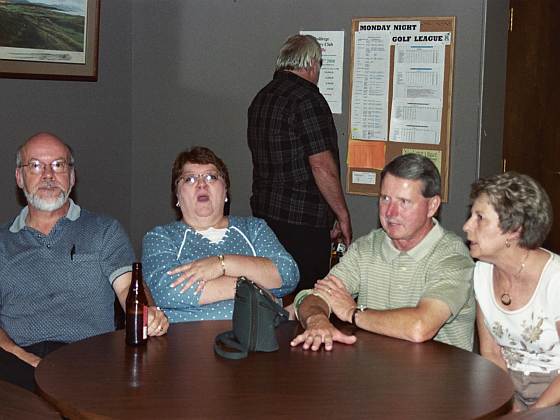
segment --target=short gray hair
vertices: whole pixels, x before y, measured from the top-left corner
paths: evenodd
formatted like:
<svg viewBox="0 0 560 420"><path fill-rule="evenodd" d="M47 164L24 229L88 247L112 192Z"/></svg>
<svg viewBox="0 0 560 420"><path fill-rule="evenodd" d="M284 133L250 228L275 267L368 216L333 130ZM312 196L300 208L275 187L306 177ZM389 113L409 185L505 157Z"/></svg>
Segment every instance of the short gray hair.
<svg viewBox="0 0 560 420"><path fill-rule="evenodd" d="M275 70L292 70L303 69L312 67L313 61L320 63L322 58L321 47L316 38L310 35L293 35L287 39L281 48L278 56L276 62Z"/></svg>
<svg viewBox="0 0 560 420"><path fill-rule="evenodd" d="M472 203L482 195L486 195L490 203L498 215L499 219L499 226L503 233L520 231L519 246L526 249L535 249L542 245L551 229L553 218L552 207L549 196L541 185L530 176L512 171L486 178L481 178L472 184L470 198Z"/></svg>
<svg viewBox="0 0 560 420"><path fill-rule="evenodd" d="M410 153L396 157L388 164L383 169L380 176L380 185L383 181L384 177L388 174L401 178L411 180L419 180L423 183L422 193L423 197L430 198L441 194L441 180L439 171L430 158L417 154Z"/></svg>

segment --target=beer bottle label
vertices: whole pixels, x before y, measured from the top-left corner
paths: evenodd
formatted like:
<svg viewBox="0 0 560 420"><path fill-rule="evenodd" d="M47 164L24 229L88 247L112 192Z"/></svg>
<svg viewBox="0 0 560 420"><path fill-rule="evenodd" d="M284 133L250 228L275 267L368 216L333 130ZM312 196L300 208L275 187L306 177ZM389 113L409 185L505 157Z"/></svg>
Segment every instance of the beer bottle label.
<svg viewBox="0 0 560 420"><path fill-rule="evenodd" d="M147 305L142 305L143 307L143 327L142 332L144 341L148 336L148 309Z"/></svg>

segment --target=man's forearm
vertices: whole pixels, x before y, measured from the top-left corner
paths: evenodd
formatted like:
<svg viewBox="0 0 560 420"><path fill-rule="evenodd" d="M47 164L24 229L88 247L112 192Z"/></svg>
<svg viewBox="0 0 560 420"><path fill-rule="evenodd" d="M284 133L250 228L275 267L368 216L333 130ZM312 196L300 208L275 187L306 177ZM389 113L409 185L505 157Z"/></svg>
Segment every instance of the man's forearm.
<svg viewBox="0 0 560 420"><path fill-rule="evenodd" d="M421 342L432 337L430 336L427 337L421 333L420 320L414 313L415 308L399 308L401 309L379 311L371 309L356 314L356 325L362 329L379 334L415 342Z"/></svg>
<svg viewBox="0 0 560 420"><path fill-rule="evenodd" d="M323 316L328 319L329 315L329 306L324 300L317 296L313 295L308 295L302 302L296 310L299 319L303 327L306 328L308 319L313 316Z"/></svg>
<svg viewBox="0 0 560 420"><path fill-rule="evenodd" d="M18 348L21 349L20 347L15 344L15 343L7 334L3 329L0 329L0 348L10 353L14 354L16 353Z"/></svg>
<svg viewBox="0 0 560 420"><path fill-rule="evenodd" d="M16 357L32 366L36 367L41 360L39 357L32 353L27 352L26 350L16 344L8 335L3 329L0 329L0 348L16 356Z"/></svg>
<svg viewBox="0 0 560 420"><path fill-rule="evenodd" d="M375 333L415 342L423 342L433 338L451 314L450 310L445 303L434 299L426 299L421 301L417 307L403 308L379 311L371 309L366 311L357 313L356 318L356 325L361 328Z"/></svg>
<svg viewBox="0 0 560 420"><path fill-rule="evenodd" d="M124 311L126 311L126 300L129 288L131 283L132 273L130 272L125 272L114 280L112 286L121 306Z"/></svg>
<svg viewBox="0 0 560 420"><path fill-rule="evenodd" d="M338 169L330 151L326 151L310 157L310 163L314 179L322 195L340 222L345 222L349 220L349 214L342 189L338 173Z"/></svg>

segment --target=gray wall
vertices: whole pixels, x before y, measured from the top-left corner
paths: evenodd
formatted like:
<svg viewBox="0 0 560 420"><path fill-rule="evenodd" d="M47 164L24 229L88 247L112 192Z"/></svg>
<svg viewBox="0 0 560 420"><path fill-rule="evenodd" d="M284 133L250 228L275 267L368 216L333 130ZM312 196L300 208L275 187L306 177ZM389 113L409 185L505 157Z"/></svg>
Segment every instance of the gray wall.
<svg viewBox="0 0 560 420"><path fill-rule="evenodd" d="M143 234L154 226L173 220L174 214L170 201L170 170L175 154L187 147L201 143L212 148L228 163L232 180L232 214L250 215L251 162L246 142L246 110L255 93L270 80L277 51L286 37L301 30L344 30L346 39L343 107L344 115L335 115L342 160L346 155L350 36L351 18L362 16L457 16L449 203L442 206L441 219L445 225L459 233L467 210L469 185L476 177L482 163L489 171L499 168L503 114L506 27L502 24L507 13L507 0L390 0L291 0L131 0L109 1L102 1L99 80L95 83L0 79L0 150L8 164L0 167L5 181L0 186L4 202L0 209L0 221L9 220L20 208L15 201L12 156L17 145L34 132L45 130L57 133L74 146L78 160L78 200L85 207L112 215L124 222L138 251ZM377 225L377 198L347 195L356 237Z"/></svg>
<svg viewBox="0 0 560 420"><path fill-rule="evenodd" d="M78 182L75 193L80 205L96 211L112 215L120 220L126 228L130 228L130 150L131 114L130 93L131 55L130 51L131 21L129 6L125 1L103 1L101 11L102 24L100 28L99 77L98 82L53 81L0 79L0 155L3 163L0 167L1 180L0 193L3 198L0 208L0 224L12 218L21 208L16 201L14 173L15 165L15 150L26 138L39 131L49 131L58 135L74 148L77 161L77 172Z"/></svg>
<svg viewBox="0 0 560 420"><path fill-rule="evenodd" d="M493 19L498 15L498 23L486 18L487 1L442 0L376 0L314 0L298 1L276 0L248 0L164 1L142 0L133 2L133 61L132 100L133 131L132 204L132 236L137 244L144 232L155 225L170 221L174 214L169 202L170 167L175 156L181 149L199 144L209 145L227 162L232 180L232 214L250 215L251 163L246 141L246 110L252 98L271 78L273 65L279 47L288 36L301 30L344 30L346 39L343 107L344 115L335 115L342 159L346 157L350 33L352 17L364 16L457 16L449 204L442 205L441 220L445 225L459 233L467 211L469 186L478 173L483 65L486 25L491 29L495 48L504 48L506 32L502 18L507 9L507 0L492 0ZM347 195L356 236L364 234L377 224L377 198ZM485 118L490 121L502 121L502 105L485 109ZM506 63L497 63L486 71L487 78L503 78ZM498 127L487 127L490 142L502 135ZM492 94L503 98L503 85L495 86Z"/></svg>

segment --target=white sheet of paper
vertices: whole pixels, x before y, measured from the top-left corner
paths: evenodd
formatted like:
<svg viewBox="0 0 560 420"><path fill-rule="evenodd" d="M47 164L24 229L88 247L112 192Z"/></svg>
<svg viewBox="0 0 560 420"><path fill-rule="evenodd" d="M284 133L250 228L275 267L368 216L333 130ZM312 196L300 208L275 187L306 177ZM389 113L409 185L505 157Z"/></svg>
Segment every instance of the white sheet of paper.
<svg viewBox="0 0 560 420"><path fill-rule="evenodd" d="M390 52L386 34L381 34L366 32L355 32L354 41L353 85L351 103L351 135L352 139L371 140L387 140L388 93L390 62Z"/></svg>
<svg viewBox="0 0 560 420"><path fill-rule="evenodd" d="M441 119L443 103L443 88L445 52L443 44L423 45L407 45L401 44L395 46L394 74L393 79L393 97L389 137L391 141L416 143L435 144L440 144Z"/></svg>
<svg viewBox="0 0 560 420"><path fill-rule="evenodd" d="M375 185L376 181L376 173L368 172L366 172L352 171L352 183L355 184L362 184Z"/></svg>
<svg viewBox="0 0 560 420"><path fill-rule="evenodd" d="M323 63L318 84L319 89L327 101L332 113L342 114L342 86L344 61L344 31L299 31L303 35L311 35L315 37L321 46Z"/></svg>

